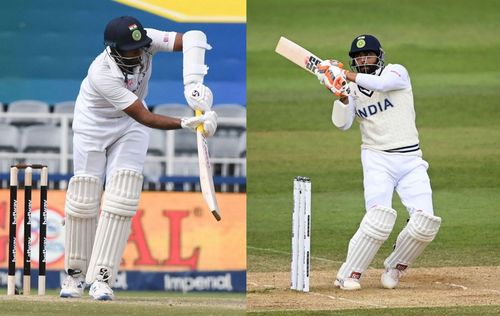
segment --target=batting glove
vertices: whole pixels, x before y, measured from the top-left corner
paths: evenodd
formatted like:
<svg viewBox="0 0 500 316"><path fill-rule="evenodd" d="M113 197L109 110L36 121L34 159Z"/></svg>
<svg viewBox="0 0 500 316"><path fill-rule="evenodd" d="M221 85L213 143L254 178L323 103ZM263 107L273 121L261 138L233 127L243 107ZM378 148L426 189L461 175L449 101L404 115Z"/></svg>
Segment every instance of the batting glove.
<svg viewBox="0 0 500 316"><path fill-rule="evenodd" d="M193 83L185 86L184 90L184 94L188 104L194 111L199 110L203 112L210 111L213 103L213 95L210 89L206 86L201 83Z"/></svg>
<svg viewBox="0 0 500 316"><path fill-rule="evenodd" d="M216 112L212 111L206 111L203 115L195 117L189 117L181 118L181 128L188 128L196 132L196 128L201 124L203 124L204 132L204 137L210 137L214 135L216 131L217 127L217 116Z"/></svg>
<svg viewBox="0 0 500 316"><path fill-rule="evenodd" d="M337 96L346 96L350 93L350 89L347 81L344 68L342 70L343 64L335 60L325 60L317 65L316 75L321 84L322 84L329 90Z"/></svg>

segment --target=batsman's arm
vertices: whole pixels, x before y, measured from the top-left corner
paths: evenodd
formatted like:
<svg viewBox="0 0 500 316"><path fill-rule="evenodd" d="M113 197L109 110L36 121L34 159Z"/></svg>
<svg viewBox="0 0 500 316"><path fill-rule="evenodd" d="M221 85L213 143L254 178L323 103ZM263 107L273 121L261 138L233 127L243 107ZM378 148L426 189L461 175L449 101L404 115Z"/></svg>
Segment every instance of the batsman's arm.
<svg viewBox="0 0 500 316"><path fill-rule="evenodd" d="M151 128L166 130L172 130L184 128L196 131L199 125L203 125L203 133L205 137L213 136L217 128L217 114L213 111L206 111L202 116L177 118L152 113L144 107L142 101L136 100L133 104L126 108L124 112L138 122Z"/></svg>
<svg viewBox="0 0 500 316"><path fill-rule="evenodd" d="M397 64L394 64L387 67L386 69L380 76L376 75L360 73L359 74L354 72L346 71L345 75L347 80L355 82L359 85L365 88L370 90L381 91L390 91L404 89L412 86L411 85L408 73L406 69L401 65Z"/></svg>
<svg viewBox="0 0 500 316"><path fill-rule="evenodd" d="M177 33L175 38L173 50L176 51L182 51L183 49L183 33Z"/></svg>
<svg viewBox="0 0 500 316"><path fill-rule="evenodd" d="M332 116L331 118L333 125L340 129L340 130L345 131L349 129L352 125L355 117L355 108L354 101L350 100L348 96L342 98L339 100L335 100L333 103L332 112Z"/></svg>
<svg viewBox="0 0 500 316"><path fill-rule="evenodd" d="M141 101L138 98L134 103L125 109L124 108L124 112L138 122L142 124L151 128L166 130L181 129L181 119L157 114L153 113L146 109Z"/></svg>
<svg viewBox="0 0 500 316"><path fill-rule="evenodd" d="M348 81L351 81L356 82L357 73L349 71L350 70L345 70L345 76Z"/></svg>

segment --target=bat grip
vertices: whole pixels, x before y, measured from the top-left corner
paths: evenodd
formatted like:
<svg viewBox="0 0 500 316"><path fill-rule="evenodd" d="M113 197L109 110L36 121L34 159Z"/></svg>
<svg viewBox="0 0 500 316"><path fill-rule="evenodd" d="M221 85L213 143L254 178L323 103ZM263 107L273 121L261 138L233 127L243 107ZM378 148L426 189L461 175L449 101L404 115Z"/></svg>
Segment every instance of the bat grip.
<svg viewBox="0 0 500 316"><path fill-rule="evenodd" d="M204 129L203 124L201 124L197 126L196 130L203 133L204 131ZM195 116L198 117L202 115L202 111L198 110L195 110Z"/></svg>

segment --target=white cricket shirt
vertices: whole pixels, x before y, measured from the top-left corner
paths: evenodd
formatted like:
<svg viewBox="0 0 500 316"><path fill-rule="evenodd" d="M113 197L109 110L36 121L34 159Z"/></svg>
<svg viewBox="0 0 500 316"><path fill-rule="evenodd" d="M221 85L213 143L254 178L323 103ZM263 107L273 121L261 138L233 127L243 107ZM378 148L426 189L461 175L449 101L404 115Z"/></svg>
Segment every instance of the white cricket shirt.
<svg viewBox="0 0 500 316"><path fill-rule="evenodd" d="M362 142L361 147L380 151L421 156L418 134L415 122L416 118L411 83L407 70L400 64L389 64L374 75L358 73L355 83L350 83L352 92L349 98L349 107L360 123Z"/></svg>
<svg viewBox="0 0 500 316"><path fill-rule="evenodd" d="M144 102L148 92L148 84L152 70L152 58L149 58L149 64L144 72L140 72L137 66L134 74L125 76L114 60L105 49L92 63L89 68L87 76L82 82L75 106L73 130L97 136L105 134L125 128L130 124L130 117L122 111L138 99ZM176 34L176 32L164 32L146 27L147 35L153 40L148 50L152 55L160 51L172 53Z"/></svg>

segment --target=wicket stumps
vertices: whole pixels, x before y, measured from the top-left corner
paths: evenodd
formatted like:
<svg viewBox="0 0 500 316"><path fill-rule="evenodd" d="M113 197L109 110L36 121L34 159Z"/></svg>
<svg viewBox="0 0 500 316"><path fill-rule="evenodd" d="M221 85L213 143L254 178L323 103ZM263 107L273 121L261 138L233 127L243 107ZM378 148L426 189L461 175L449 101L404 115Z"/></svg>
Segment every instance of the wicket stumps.
<svg viewBox="0 0 500 316"><path fill-rule="evenodd" d="M294 180L294 187L293 191L294 199L294 205L292 221L292 248L291 271L291 289L305 292L309 292L310 270L310 245L311 223L311 183L310 178L298 176Z"/></svg>
<svg viewBox="0 0 500 316"><path fill-rule="evenodd" d="M46 250L47 208L47 196L48 174L47 166L39 164L19 164L11 166L10 172L10 201L9 224L9 254L7 295L15 295L16 290L15 283L16 261L16 243L17 221L17 202L18 176L19 170L24 170L25 175L24 178L24 229L23 286L23 295L30 295L31 283L31 218L32 196L32 179L33 169L40 169L40 202L39 247L39 266L38 289L38 295L45 295Z"/></svg>

